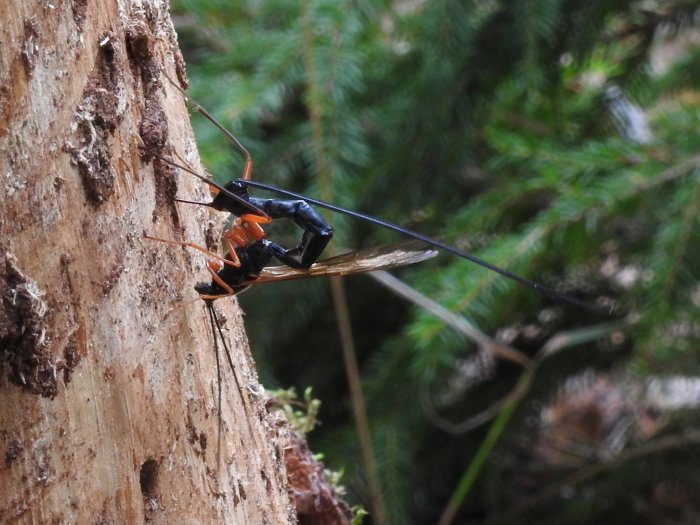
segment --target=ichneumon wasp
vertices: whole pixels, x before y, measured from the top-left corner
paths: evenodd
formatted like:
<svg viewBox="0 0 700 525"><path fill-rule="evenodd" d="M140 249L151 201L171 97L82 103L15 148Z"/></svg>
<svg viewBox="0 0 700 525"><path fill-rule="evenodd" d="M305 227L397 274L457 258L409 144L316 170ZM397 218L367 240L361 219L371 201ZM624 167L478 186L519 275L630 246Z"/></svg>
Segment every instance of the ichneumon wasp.
<svg viewBox="0 0 700 525"><path fill-rule="evenodd" d="M221 383L218 344L217 339L221 340L238 389L241 390L227 343L213 305L214 300L242 292L253 284L260 284L293 279L350 274L390 268L422 261L436 255L435 248L458 256L533 289L556 300L589 310L602 311L583 301L491 264L469 253L419 233L371 216L327 203L267 184L252 181L253 161L249 152L232 133L227 130L199 104L188 96L183 89L163 73L172 85L181 93L194 109L222 131L245 159L241 177L222 186L184 165L158 155L160 160L190 173L210 186L214 195L212 202L197 202L175 199L180 202L207 206L216 210L228 212L235 217L232 226L221 235L228 252L223 256L192 243L172 241L146 236L147 238L196 249L212 257L207 267L212 279L209 283L199 283L194 287L207 307L216 353L217 375L219 382L219 411L221 404ZM333 230L311 204L386 228L413 239L412 241L344 254L324 261L316 262L333 236ZM289 219L303 230L302 239L296 247L287 249L267 239L262 226L280 218ZM272 192L287 198L265 199L251 196L248 191L250 187ZM279 261L282 266L270 266L272 259Z"/></svg>
<svg viewBox="0 0 700 525"><path fill-rule="evenodd" d="M424 242L411 240L348 253L316 262L333 235L333 229L304 198L282 199L263 199L250 196L245 181L251 180L253 161L247 149L198 104L196 109L222 130L246 158L241 179L232 181L222 186L187 167L154 153L151 154L164 162L186 171L208 184L214 192L213 201L205 203L174 199L179 202L208 206L216 210L228 212L235 217L231 226L221 235L227 251L225 257L194 243L169 240L145 235L146 239L197 249L211 257L207 267L212 281L196 284L195 288L206 307L213 336L218 384L218 411L221 415L222 391L219 343L220 339L238 391L242 392L229 347L213 305L215 300L240 293L252 285L303 278L346 275L388 269L423 261L437 255L437 251ZM280 218L289 219L304 231L302 238L295 248L287 249L267 239L262 226ZM186 96L183 90L166 75L171 84ZM222 421L219 417L219 447L221 443ZM273 258L283 264L279 266L269 266Z"/></svg>
<svg viewBox="0 0 700 525"><path fill-rule="evenodd" d="M157 156L163 161L188 172L208 184L216 194L211 202L205 203L176 199L180 202L204 205L220 211L227 211L236 217L232 228L222 234L230 255L225 258L193 244L169 241L165 242L193 247L223 261L225 265L240 268L239 272L229 269L217 279L215 271L211 270L213 280L211 286L215 289L214 283L228 292L209 299L231 295L254 283L270 282L277 279L270 277L261 280L258 276L273 257L289 268L308 270L321 254L333 235L333 230L310 204L377 225L414 239L424 244L467 260L534 290L555 300L600 313L611 313L596 306L492 264L470 253L417 232L375 217L312 198L268 184L251 180L254 163L249 152L232 133L222 125L205 109L163 72L168 81L181 93L194 109L222 131L245 159L241 177L221 185L172 160ZM304 230L301 242L294 249L286 249L265 239L261 224L267 224L277 218L288 218ZM263 199L251 196L247 191L251 187L275 193L290 199ZM321 276L322 272L298 273L296 278ZM238 264L240 254L250 261L242 266ZM324 265L325 272L331 271L328 265Z"/></svg>
<svg viewBox="0 0 700 525"><path fill-rule="evenodd" d="M251 285L293 279L350 274L385 269L419 262L438 254L422 239L344 254L318 263L318 259L333 236L333 229L309 203L310 199L295 194L291 199L272 198L267 199L251 196L248 191L253 169L253 161L249 152L232 133L227 130L197 102L193 100L169 77L163 73L172 85L185 96L195 109L222 131L243 156L245 160L241 178L222 185L201 175L188 167L156 154L161 161L188 172L208 184L214 194L212 202L196 202L180 199L174 199L179 202L202 205L230 213L235 218L230 228L223 232L222 237L227 250L225 257L193 243L167 240L149 236L144 238L197 249L213 258L207 267L213 281L196 285L195 289L208 304L217 299L240 293ZM262 225L282 218L290 220L303 230L303 237L296 247L287 249L267 239ZM269 266L273 258L284 266ZM349 210L342 210L346 213L354 213Z"/></svg>
<svg viewBox="0 0 700 525"><path fill-rule="evenodd" d="M533 289L556 300L599 313L610 313L600 308L494 265L467 252L422 234L366 214L344 208L270 185L251 180L253 169L253 158L243 144L205 109L188 95L179 85L163 72L170 84L181 93L194 110L202 115L221 131L245 158L241 177L222 185L198 173L187 166L155 154L162 161L191 174L209 185L214 196L211 202L196 202L175 198L179 202L208 206L216 210L228 212L235 217L232 226L221 234L228 253L223 256L192 243L168 240L145 236L149 239L196 249L212 257L207 267L212 279L209 283L199 283L194 287L209 309L213 330L216 318L212 304L214 300L239 293L253 285L292 279L350 274L384 269L419 262L437 254L430 247L453 254ZM410 237L413 241L345 254L320 262L316 262L333 235L333 229L310 204L365 221ZM303 230L302 240L295 248L287 249L267 239L262 226L280 218L289 219ZM251 196L248 191L250 187L265 190L286 197L265 199ZM283 266L269 266L273 257Z"/></svg>

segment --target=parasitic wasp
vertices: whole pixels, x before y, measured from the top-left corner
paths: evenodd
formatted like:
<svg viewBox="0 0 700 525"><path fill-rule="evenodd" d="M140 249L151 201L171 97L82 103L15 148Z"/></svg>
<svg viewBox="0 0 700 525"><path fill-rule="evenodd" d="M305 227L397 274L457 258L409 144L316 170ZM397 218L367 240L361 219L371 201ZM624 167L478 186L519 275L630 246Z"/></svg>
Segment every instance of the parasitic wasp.
<svg viewBox="0 0 700 525"><path fill-rule="evenodd" d="M189 243L169 242L193 247L223 261L225 265L239 267L238 254L242 253L260 262L265 259L260 268L266 267L272 257L291 269L308 270L321 254L333 235L333 229L311 205L349 216L393 231L437 249L467 260L560 302L564 302L580 308L598 313L610 314L608 310L601 308L492 264L468 252L420 233L372 216L345 208L268 184L252 180L253 161L249 152L236 137L221 124L204 108L163 72L171 84L183 95L194 111L199 113L220 130L243 156L245 160L241 177L222 185L200 174L188 167L158 155L159 159L179 169L186 171L209 185L215 195L211 202L197 202L175 199L179 202L202 205L230 213L236 217L233 227L224 233L223 237L230 255L225 258ZM261 224L268 224L279 217L289 219L304 231L301 242L293 249L286 249L265 239ZM249 187L277 194L287 198L267 199L251 196L248 191ZM252 275L237 277L249 284L255 282L272 282L274 277L259 281ZM298 278L316 276L311 272L297 273ZM237 284L230 291L222 296L233 295ZM229 270L225 277L230 279L235 272ZM237 244L231 242L234 236Z"/></svg>
<svg viewBox="0 0 700 525"><path fill-rule="evenodd" d="M252 285L315 277L338 276L393 268L424 261L443 251L469 261L532 289L555 300L600 313L610 312L494 265L470 253L417 232L366 214L341 207L267 184L251 180L253 169L253 160L249 152L237 138L163 72L164 76L185 98L191 107L218 128L245 158L241 177L222 185L204 176L187 166L154 153L151 154L166 163L187 172L206 183L212 190L213 198L211 202L197 202L181 199L174 199L182 203L202 205L234 215L233 223L221 234L227 253L222 255L193 243L168 240L145 235L149 239L199 250L210 257L207 268L212 280L196 284L195 289L206 305L213 336L216 355L217 376L219 380L219 414L221 410L221 376L218 339L220 338L239 393L241 389L221 325L213 306L215 300L240 293ZM333 229L313 206L328 209L397 232L411 240L343 254L325 260L317 261L333 236ZM262 226L282 218L290 220L303 230L302 238L296 246L288 249L268 239ZM262 198L249 195L249 187L271 192L285 198ZM275 266L269 264L274 260L282 264Z"/></svg>

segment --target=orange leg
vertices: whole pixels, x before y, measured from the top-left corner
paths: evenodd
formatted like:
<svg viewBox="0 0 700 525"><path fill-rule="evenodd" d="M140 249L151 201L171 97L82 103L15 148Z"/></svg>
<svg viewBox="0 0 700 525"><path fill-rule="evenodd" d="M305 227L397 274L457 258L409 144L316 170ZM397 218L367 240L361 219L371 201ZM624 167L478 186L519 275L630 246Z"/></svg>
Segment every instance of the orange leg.
<svg viewBox="0 0 700 525"><path fill-rule="evenodd" d="M272 219L268 216L261 216L253 214L245 214L240 217L241 225L248 236L257 241L263 239L266 235L260 224L268 224L272 222Z"/></svg>
<svg viewBox="0 0 700 525"><path fill-rule="evenodd" d="M208 300L215 300L227 297L233 296L235 292L232 287L220 278L217 272L219 270L212 268L213 264L209 264L207 268L211 275L213 280L227 292L225 294L213 295L200 295L200 299L207 301ZM214 261L209 261L212 263Z"/></svg>
<svg viewBox="0 0 700 525"><path fill-rule="evenodd" d="M257 241L264 239L266 235L265 232L262 228L258 223L250 222L244 222L243 226L248 236Z"/></svg>
<svg viewBox="0 0 700 525"><path fill-rule="evenodd" d="M228 248L231 252L232 248L230 242L235 246L241 247L249 244L249 237L256 241L263 239L266 235L260 224L266 224L272 221L270 218L251 214L245 214L235 220L231 228L223 233L223 237L227 244Z"/></svg>
<svg viewBox="0 0 700 525"><path fill-rule="evenodd" d="M246 231L241 224L240 220L236 218L236 220L233 224L229 230L223 232L222 236L226 241L230 241L236 246L246 246L249 244L247 232Z"/></svg>
<svg viewBox="0 0 700 525"><path fill-rule="evenodd" d="M227 240L227 246L229 249L229 259L205 248L190 242L175 241L144 235L144 238L178 246L190 247L208 255L213 258L223 261L224 263L234 267L240 267L240 262L236 254L235 249L231 249L229 242Z"/></svg>
<svg viewBox="0 0 700 525"><path fill-rule="evenodd" d="M268 224L272 222L272 218L268 216L263 216L255 214L244 214L240 216L241 221L244 222L253 223Z"/></svg>

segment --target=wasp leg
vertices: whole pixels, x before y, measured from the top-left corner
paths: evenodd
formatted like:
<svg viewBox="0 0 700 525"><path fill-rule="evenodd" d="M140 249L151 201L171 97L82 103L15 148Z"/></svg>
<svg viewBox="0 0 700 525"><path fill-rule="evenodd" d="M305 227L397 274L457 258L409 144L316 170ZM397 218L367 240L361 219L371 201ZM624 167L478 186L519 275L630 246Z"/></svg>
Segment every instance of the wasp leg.
<svg viewBox="0 0 700 525"><path fill-rule="evenodd" d="M222 261L226 264L235 267L240 267L240 262L234 249L229 252L229 258L225 257L196 244L188 242L175 241L144 235L145 239L162 242L173 245L189 247L197 250L211 257Z"/></svg>
<svg viewBox="0 0 700 525"><path fill-rule="evenodd" d="M259 277L260 273L267 265L276 252L284 252L284 249L264 239L243 247L236 248L235 253L241 263L240 267L226 266L215 268L214 261L210 261L209 271L212 277L212 281L208 283L199 283L194 287L203 300L215 300L219 298L227 297L241 292L247 288Z"/></svg>
<svg viewBox="0 0 700 525"><path fill-rule="evenodd" d="M232 286L229 286L222 277L220 277L218 272L209 265L208 264L207 269L212 277L213 282L223 289L225 293L219 294L200 294L200 298L205 301L212 301L223 298L233 296L236 292Z"/></svg>

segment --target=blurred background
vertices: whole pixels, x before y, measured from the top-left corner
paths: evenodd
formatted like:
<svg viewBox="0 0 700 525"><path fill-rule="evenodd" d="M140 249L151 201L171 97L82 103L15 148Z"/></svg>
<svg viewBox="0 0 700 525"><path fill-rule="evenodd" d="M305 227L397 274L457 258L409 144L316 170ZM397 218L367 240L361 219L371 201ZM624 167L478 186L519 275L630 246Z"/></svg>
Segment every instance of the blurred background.
<svg viewBox="0 0 700 525"><path fill-rule="evenodd" d="M343 290L321 279L255 287L240 298L262 382L268 389L295 387L301 399L308 386L322 404L308 442L330 470L342 471L347 500L368 510L372 524L495 523L700 523L700 282L700 14L698 1L540 0L356 0L174 0L173 12L191 83L190 93L248 147L255 160L254 178L395 222L472 252L490 262L612 312L609 316L560 303L449 254L394 273L416 293L411 302L367 275L345 278ZM192 116L207 169L222 182L238 177L243 162L222 134L200 116ZM336 230L335 253L396 241L396 233L323 211ZM300 237L298 229L282 226L268 229L277 241L292 247ZM350 326L354 343L342 346L340 334Z"/></svg>

